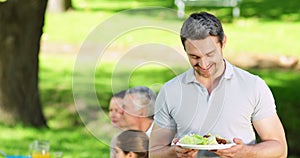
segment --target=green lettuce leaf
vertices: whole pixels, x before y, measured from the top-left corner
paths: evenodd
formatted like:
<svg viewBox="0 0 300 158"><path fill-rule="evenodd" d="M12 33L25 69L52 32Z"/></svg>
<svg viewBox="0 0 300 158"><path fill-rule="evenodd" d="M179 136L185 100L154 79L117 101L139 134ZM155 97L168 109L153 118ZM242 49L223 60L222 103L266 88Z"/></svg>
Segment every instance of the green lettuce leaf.
<svg viewBox="0 0 300 158"><path fill-rule="evenodd" d="M180 143L186 144L201 145L208 145L209 142L208 139L197 134L193 134L191 135L186 135L182 138L180 139Z"/></svg>

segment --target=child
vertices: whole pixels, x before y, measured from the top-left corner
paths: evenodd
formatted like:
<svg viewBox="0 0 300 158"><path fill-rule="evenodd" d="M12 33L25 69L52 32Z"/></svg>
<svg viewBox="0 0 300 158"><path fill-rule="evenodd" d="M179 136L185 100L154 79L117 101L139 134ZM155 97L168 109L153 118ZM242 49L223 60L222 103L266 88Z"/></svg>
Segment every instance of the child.
<svg viewBox="0 0 300 158"><path fill-rule="evenodd" d="M117 136L116 141L114 152L115 152L114 155L115 158L148 158L148 149L149 139L145 132L137 130L127 130L125 131L124 131Z"/></svg>

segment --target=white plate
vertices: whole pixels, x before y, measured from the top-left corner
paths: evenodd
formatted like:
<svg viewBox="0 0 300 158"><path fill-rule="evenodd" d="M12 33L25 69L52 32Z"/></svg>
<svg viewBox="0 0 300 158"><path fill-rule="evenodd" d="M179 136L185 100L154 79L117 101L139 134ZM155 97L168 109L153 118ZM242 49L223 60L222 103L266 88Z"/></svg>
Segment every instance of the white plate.
<svg viewBox="0 0 300 158"><path fill-rule="evenodd" d="M211 150L224 149L232 147L234 144L235 146L235 143L227 144L210 145L200 145L186 144L182 144L178 142L178 143L175 144L184 148L187 148L201 150Z"/></svg>

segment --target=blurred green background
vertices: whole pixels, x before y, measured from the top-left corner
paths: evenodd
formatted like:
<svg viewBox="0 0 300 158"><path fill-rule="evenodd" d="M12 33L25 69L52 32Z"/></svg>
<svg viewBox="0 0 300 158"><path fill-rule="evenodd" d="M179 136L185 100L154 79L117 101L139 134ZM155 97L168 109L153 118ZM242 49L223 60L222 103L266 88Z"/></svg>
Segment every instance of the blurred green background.
<svg viewBox="0 0 300 158"><path fill-rule="evenodd" d="M71 157L85 158L109 157L109 147L92 135L82 122L75 108L72 90L72 83L75 61L81 45L92 31L100 24L108 20L121 11L129 9L141 8L137 11L127 12L124 16L132 21L152 20L161 22L178 29L184 20L165 13L157 13L157 10L146 10L142 8L156 6L177 9L172 0L161 1L157 0L73 0L73 9L62 13L46 13L44 31L40 56L40 65L39 84L44 113L48 121L49 129L37 129L20 125L12 126L0 125L0 149L10 154L27 154L29 143L36 139L48 139L51 143L51 151L64 151L64 158ZM231 8L214 8L186 7L186 13L205 10L215 14L221 19L225 32L228 37L228 42L224 53L228 60L235 61L241 61L243 56L247 60L255 60L259 64L254 66L240 65L251 72L262 77L270 87L275 97L278 113L285 127L289 148L289 157L293 158L300 157L300 149L297 143L300 139L299 135L300 131L299 104L300 72L297 67L282 68L274 63L267 67L259 67L260 58L263 62L274 58L287 57L299 59L300 55L300 47L299 43L300 35L300 13L298 0L281 1L277 0L244 0L241 6L241 17L233 18L231 14ZM115 58L121 57L130 48L149 42L164 43L169 46L182 51L180 40L176 35L164 31L149 29L128 32L117 39L110 46L107 51L111 53L112 57L103 58L96 70L95 79L95 87L100 105L107 113L108 102L112 94L112 77L116 62ZM132 72L127 86L145 85L154 88L156 92L162 84L176 75L174 71L181 72L185 71L186 65L180 65L171 69L164 67L149 66ZM119 25L110 26L112 31Z"/></svg>

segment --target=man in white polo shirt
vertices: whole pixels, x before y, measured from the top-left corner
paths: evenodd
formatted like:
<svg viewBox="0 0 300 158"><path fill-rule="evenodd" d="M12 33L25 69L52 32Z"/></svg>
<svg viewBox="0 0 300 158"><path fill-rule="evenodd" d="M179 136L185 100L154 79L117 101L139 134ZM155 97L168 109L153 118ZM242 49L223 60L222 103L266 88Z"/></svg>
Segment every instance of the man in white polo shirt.
<svg viewBox="0 0 300 158"><path fill-rule="evenodd" d="M167 157L182 157L186 158L193 157L259 157L264 158L269 157L276 158L274 157L282 158L287 156L287 145L284 130L280 121L276 113L275 105L272 93L264 81L260 78L234 66L224 59L222 51L226 44L226 38L220 21L214 16L205 12L192 14L184 23L181 30L181 39L189 60L192 67L182 74L167 82L161 89L157 98L155 107L154 124L150 138L150 158ZM209 133L217 134L228 139L236 144L230 148L213 151L200 151L193 149L188 149L175 145L171 145L174 137L180 138L189 133L196 133L201 135L205 135ZM256 143L255 130L262 142ZM179 139L174 139L175 143Z"/></svg>

